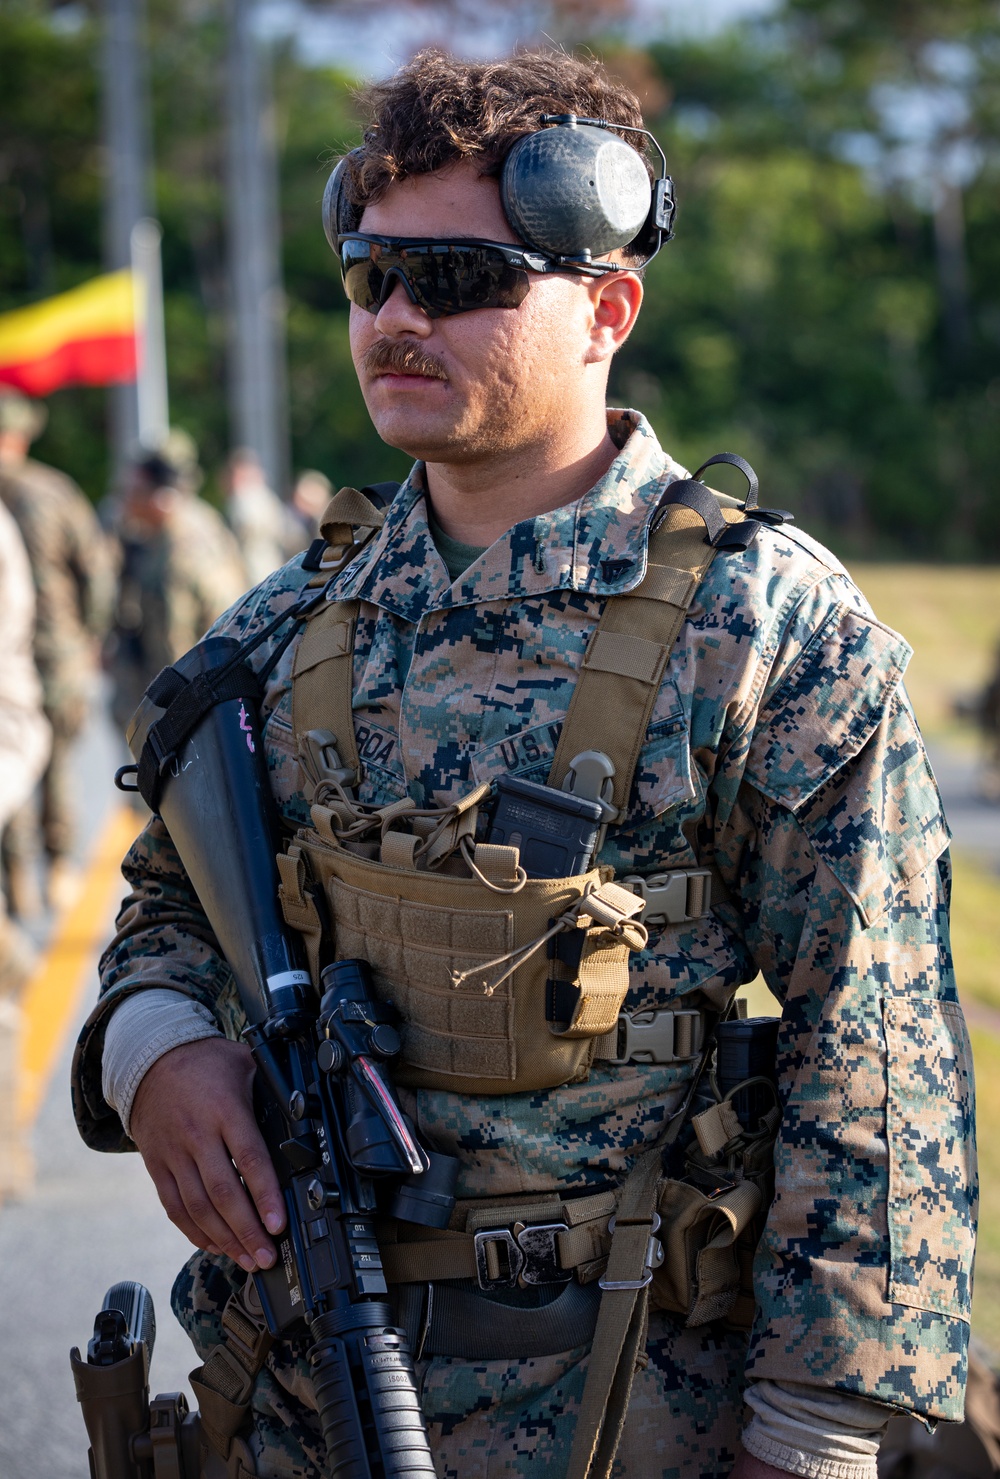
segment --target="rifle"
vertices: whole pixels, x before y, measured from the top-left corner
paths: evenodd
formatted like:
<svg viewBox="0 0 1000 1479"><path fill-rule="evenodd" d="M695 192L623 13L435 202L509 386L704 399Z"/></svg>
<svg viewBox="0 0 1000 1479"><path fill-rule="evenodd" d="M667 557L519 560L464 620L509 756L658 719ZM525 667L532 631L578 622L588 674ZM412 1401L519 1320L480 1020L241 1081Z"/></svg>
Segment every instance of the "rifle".
<svg viewBox="0 0 1000 1479"><path fill-rule="evenodd" d="M255 1110L279 1179L288 1219L274 1268L252 1274L244 1303L260 1313L271 1337L305 1334L331 1479L433 1479L433 1468L405 1332L393 1323L373 1220L381 1186L396 1186L394 1212L427 1226L447 1227L458 1163L421 1147L385 1073L401 1046L388 1008L374 1001L364 961L335 961L322 970L319 1010L294 936L287 929L278 907L277 826L257 720L259 682L233 638L208 638L153 681L129 728L128 742L137 763L115 776L121 789L138 789L163 819L233 974L249 1025L243 1034L255 1058ZM122 1455L108 1463L93 1370L106 1369L76 1359L73 1370L90 1375L85 1412L91 1437L93 1479L197 1478L184 1462L180 1422L172 1468L150 1468L141 1436L126 1443L131 1468Z"/></svg>

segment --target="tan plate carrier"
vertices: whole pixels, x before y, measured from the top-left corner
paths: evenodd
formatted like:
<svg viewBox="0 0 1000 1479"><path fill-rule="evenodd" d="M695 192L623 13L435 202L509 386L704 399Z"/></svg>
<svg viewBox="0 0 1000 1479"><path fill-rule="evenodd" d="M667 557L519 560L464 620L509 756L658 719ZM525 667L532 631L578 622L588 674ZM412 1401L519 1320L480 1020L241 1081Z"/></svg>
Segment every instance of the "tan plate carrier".
<svg viewBox="0 0 1000 1479"><path fill-rule="evenodd" d="M628 953L645 945L645 931L632 920L642 907L601 868L575 878L527 880L514 892L512 849L477 846L474 857L489 880L413 865L414 838L405 833L407 801L381 811L381 855L361 858L340 840L336 807L313 806L311 827L301 829L279 863L285 920L305 937L316 986L324 915L331 920L334 956L368 960L378 994L392 1001L402 1020L403 1054L396 1078L403 1085L482 1095L536 1090L586 1078L598 1043L614 1032L628 988ZM635 591L608 599L587 648L547 781L561 789L576 755L594 747L610 757L614 767L610 802L620 820L626 813L635 769L673 646L701 580L715 555L701 515L680 504L668 504L650 537L647 572ZM297 739L312 732L332 731L343 770L361 774L353 717L353 649L359 602L325 601L308 621L296 652L292 677L292 723ZM327 509L322 528L331 556L313 579L318 587L350 561L381 526L385 515L354 489L342 489ZM578 988L571 1020L554 1024L545 1009L548 981L560 977ZM553 925L585 931L577 965L573 951L541 949ZM737 501L716 495L727 524L746 518ZM321 892L325 909L316 908L315 891ZM355 528L368 536L355 543Z"/></svg>

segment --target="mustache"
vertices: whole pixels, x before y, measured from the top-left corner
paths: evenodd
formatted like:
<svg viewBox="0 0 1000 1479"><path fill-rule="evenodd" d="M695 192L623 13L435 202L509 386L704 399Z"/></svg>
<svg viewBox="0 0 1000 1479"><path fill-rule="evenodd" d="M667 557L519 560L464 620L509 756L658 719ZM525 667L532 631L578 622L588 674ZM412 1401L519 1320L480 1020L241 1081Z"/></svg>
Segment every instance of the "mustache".
<svg viewBox="0 0 1000 1479"><path fill-rule="evenodd" d="M446 381L448 376L441 360L414 343L380 340L368 347L362 357L362 369L366 375L373 377L385 374L399 374L420 375Z"/></svg>

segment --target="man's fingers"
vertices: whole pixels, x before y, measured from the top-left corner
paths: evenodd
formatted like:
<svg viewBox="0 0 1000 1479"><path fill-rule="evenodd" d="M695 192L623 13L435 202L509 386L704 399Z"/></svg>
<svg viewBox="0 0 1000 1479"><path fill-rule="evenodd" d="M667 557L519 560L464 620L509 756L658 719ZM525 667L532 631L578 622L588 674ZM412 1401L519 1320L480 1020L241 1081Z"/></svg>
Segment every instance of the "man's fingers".
<svg viewBox="0 0 1000 1479"><path fill-rule="evenodd" d="M174 1176L164 1168L155 1174L150 1171L159 1199L171 1222L197 1247L206 1247L207 1239L206 1234L191 1218Z"/></svg>
<svg viewBox="0 0 1000 1479"><path fill-rule="evenodd" d="M224 1147L220 1144L217 1151L202 1157L199 1166L197 1183L193 1178L181 1188L189 1212L210 1237L245 1268L260 1266L269 1267L275 1260L274 1249L251 1200L241 1183ZM230 1252L234 1239L237 1246Z"/></svg>
<svg viewBox="0 0 1000 1479"><path fill-rule="evenodd" d="M253 1060L246 1046L217 1037L180 1045L155 1062L141 1081L132 1105L131 1130L172 1221L198 1246L214 1245L247 1268L272 1266L276 1255L266 1228L277 1232L285 1224L284 1210L276 1176L252 1112ZM234 1159L248 1187L246 1191L233 1164Z"/></svg>
<svg viewBox="0 0 1000 1479"><path fill-rule="evenodd" d="M217 1210L196 1166L192 1162L181 1175L178 1184L187 1220L195 1227L197 1235L192 1240L199 1246L210 1243L250 1272L257 1266L257 1260L242 1244L239 1237L223 1215Z"/></svg>
<svg viewBox="0 0 1000 1479"><path fill-rule="evenodd" d="M285 1211L276 1174L263 1139L255 1132L253 1136L231 1137L229 1146L236 1168L246 1185L268 1232L274 1234L281 1231L285 1223Z"/></svg>

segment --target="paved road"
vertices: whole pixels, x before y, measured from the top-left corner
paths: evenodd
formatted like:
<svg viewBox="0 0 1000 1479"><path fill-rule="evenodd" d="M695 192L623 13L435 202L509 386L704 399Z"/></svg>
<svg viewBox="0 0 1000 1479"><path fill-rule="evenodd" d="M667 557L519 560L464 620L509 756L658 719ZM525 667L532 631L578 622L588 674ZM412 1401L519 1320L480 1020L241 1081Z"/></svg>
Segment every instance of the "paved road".
<svg viewBox="0 0 1000 1479"><path fill-rule="evenodd" d="M121 1277L141 1280L153 1293L159 1327L153 1364L153 1382L159 1391L186 1387L186 1374L195 1363L190 1345L168 1310L171 1281L187 1254L186 1240L167 1222L137 1155L101 1156L83 1147L72 1119L68 1094L70 1045L53 1075L34 1133L38 1189L28 1201L0 1208L0 1389L4 1408L0 1424L0 1476L4 1479L88 1479L85 1433L72 1382L68 1353L73 1344L85 1349L104 1291ZM77 759L86 811L83 836L93 842L113 795L109 779L119 760L108 727L94 723ZM96 995L96 975L92 961L71 1041ZM105 938L111 934L113 910L109 910Z"/></svg>
<svg viewBox="0 0 1000 1479"><path fill-rule="evenodd" d="M165 1219L137 1156L100 1156L84 1148L73 1127L68 1096L69 1048L54 1074L36 1126L37 1191L26 1203L0 1208L0 1309L4 1313L0 1343L0 1386L4 1407L0 1430L0 1476L4 1479L87 1479L86 1444L67 1359L70 1345L86 1346L103 1292L119 1278L137 1278L153 1292L159 1327L153 1365L153 1388L161 1391L184 1388L194 1354L169 1311L169 1290L175 1273L187 1255L187 1242ZM937 751L934 760L958 844L981 853L1000 871L1000 807L987 806L976 797L974 764L947 751ZM107 724L94 722L78 757L80 792L87 806L84 836L92 841L114 797L109 779L119 759ZM81 1022L96 991L92 961L78 1015ZM1000 1027L995 1013L983 1026ZM110 910L105 935L112 931Z"/></svg>
<svg viewBox="0 0 1000 1479"><path fill-rule="evenodd" d="M979 764L970 752L932 743L928 748L957 847L980 855L996 872L1000 873L1000 803L984 800L979 791Z"/></svg>

